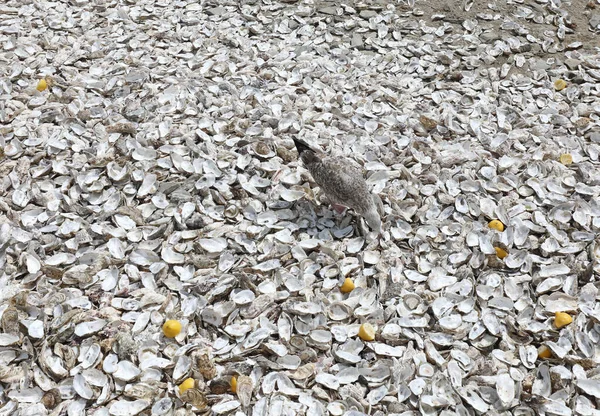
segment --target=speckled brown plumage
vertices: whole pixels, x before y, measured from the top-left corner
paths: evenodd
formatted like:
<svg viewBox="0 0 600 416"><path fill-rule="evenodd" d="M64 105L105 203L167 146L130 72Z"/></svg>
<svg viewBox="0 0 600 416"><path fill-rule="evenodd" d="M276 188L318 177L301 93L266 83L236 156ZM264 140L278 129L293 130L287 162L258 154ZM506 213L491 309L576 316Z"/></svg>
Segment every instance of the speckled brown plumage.
<svg viewBox="0 0 600 416"><path fill-rule="evenodd" d="M336 157L320 157L307 143L300 139L293 138L297 150L304 165L311 174L314 180L324 192L332 204L342 205L351 208L358 214L364 217L370 227L376 231L380 231L381 223L379 212L373 194L370 193L362 172L350 159Z"/></svg>

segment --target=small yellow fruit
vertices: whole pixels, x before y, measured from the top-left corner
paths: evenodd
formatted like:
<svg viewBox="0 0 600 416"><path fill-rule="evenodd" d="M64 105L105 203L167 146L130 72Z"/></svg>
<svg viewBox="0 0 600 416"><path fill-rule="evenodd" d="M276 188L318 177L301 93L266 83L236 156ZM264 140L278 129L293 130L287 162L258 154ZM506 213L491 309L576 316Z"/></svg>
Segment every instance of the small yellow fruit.
<svg viewBox="0 0 600 416"><path fill-rule="evenodd" d="M375 330L372 325L368 323L365 323L360 326L358 333L358 335L362 340L367 341L373 341L375 338Z"/></svg>
<svg viewBox="0 0 600 416"><path fill-rule="evenodd" d="M489 222L488 227L492 229L494 229L498 231L503 232L505 228L504 224L499 220L493 220Z"/></svg>
<svg viewBox="0 0 600 416"><path fill-rule="evenodd" d="M175 337L181 332L182 326L180 322L176 320L167 320L162 327L164 335L169 338L173 338Z"/></svg>
<svg viewBox="0 0 600 416"><path fill-rule="evenodd" d="M556 312L555 314L555 318L554 322L555 326L559 329L568 325L573 322L573 320L571 316L567 313L563 312Z"/></svg>
<svg viewBox="0 0 600 416"><path fill-rule="evenodd" d="M36 89L41 92L45 90L46 90L47 86L47 81L44 79L40 79L38 83Z"/></svg>
<svg viewBox="0 0 600 416"><path fill-rule="evenodd" d="M508 252L502 248L500 247L495 247L495 250L498 258L503 259L507 257L508 256Z"/></svg>
<svg viewBox="0 0 600 416"><path fill-rule="evenodd" d="M555 90L560 91L564 89L567 85L566 81L562 80L563 79L559 79L554 82L554 86Z"/></svg>
<svg viewBox="0 0 600 416"><path fill-rule="evenodd" d="M544 359L549 358L551 358L552 354L549 348L545 346L543 346L538 349L538 358Z"/></svg>
<svg viewBox="0 0 600 416"><path fill-rule="evenodd" d="M346 278L344 282L340 288L340 291L343 293L348 293L354 290L355 286L351 278Z"/></svg>
<svg viewBox="0 0 600 416"><path fill-rule="evenodd" d="M194 388L195 384L195 380L192 378L187 378L179 385L179 389L180 395L184 393L185 391L189 389Z"/></svg>
<svg viewBox="0 0 600 416"><path fill-rule="evenodd" d="M569 165L573 163L573 160L572 155L567 153L568 154L562 154L560 157L560 163L562 163L564 165Z"/></svg>
<svg viewBox="0 0 600 416"><path fill-rule="evenodd" d="M233 375L230 382L231 390L233 393L237 393L237 378L234 376Z"/></svg>

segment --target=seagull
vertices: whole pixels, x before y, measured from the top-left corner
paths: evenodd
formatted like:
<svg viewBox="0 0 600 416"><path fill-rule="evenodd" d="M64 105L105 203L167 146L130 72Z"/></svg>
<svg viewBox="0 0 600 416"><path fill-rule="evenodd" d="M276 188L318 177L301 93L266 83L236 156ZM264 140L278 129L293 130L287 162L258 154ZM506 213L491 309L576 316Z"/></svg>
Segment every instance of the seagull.
<svg viewBox="0 0 600 416"><path fill-rule="evenodd" d="M295 137L292 137L302 163L308 169L317 185L321 188L329 200L334 210L340 214L344 212L346 208L351 208L358 214L364 218L371 229L381 234L382 228L380 213L384 211L381 200L377 195L370 193L362 172L350 159L330 156L321 157L304 141Z"/></svg>

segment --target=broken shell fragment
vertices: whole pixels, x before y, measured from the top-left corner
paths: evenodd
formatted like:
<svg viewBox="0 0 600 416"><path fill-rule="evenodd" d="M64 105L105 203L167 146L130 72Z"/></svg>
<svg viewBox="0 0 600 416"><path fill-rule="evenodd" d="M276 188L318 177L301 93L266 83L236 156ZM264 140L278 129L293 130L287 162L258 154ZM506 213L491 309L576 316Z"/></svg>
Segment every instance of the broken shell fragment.
<svg viewBox="0 0 600 416"><path fill-rule="evenodd" d="M252 379L249 377L244 375L240 375L236 380L235 392L239 399L240 403L244 408L250 405L251 399L252 399L253 385Z"/></svg>

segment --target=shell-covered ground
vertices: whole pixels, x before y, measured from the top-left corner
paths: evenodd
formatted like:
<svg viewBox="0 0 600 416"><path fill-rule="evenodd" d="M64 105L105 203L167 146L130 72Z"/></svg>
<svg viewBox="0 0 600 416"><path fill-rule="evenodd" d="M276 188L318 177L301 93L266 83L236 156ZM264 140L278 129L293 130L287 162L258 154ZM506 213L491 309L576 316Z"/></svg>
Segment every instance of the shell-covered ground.
<svg viewBox="0 0 600 416"><path fill-rule="evenodd" d="M241 415L600 415L600 318L597 235L600 228L600 1L558 0L478 2L366 2L146 0L4 0L0 12L0 416L88 415L103 416L222 414ZM368 184L384 203L384 232L378 237L351 210L341 215L332 210L293 149L293 135L333 155L348 157L363 167Z"/></svg>

